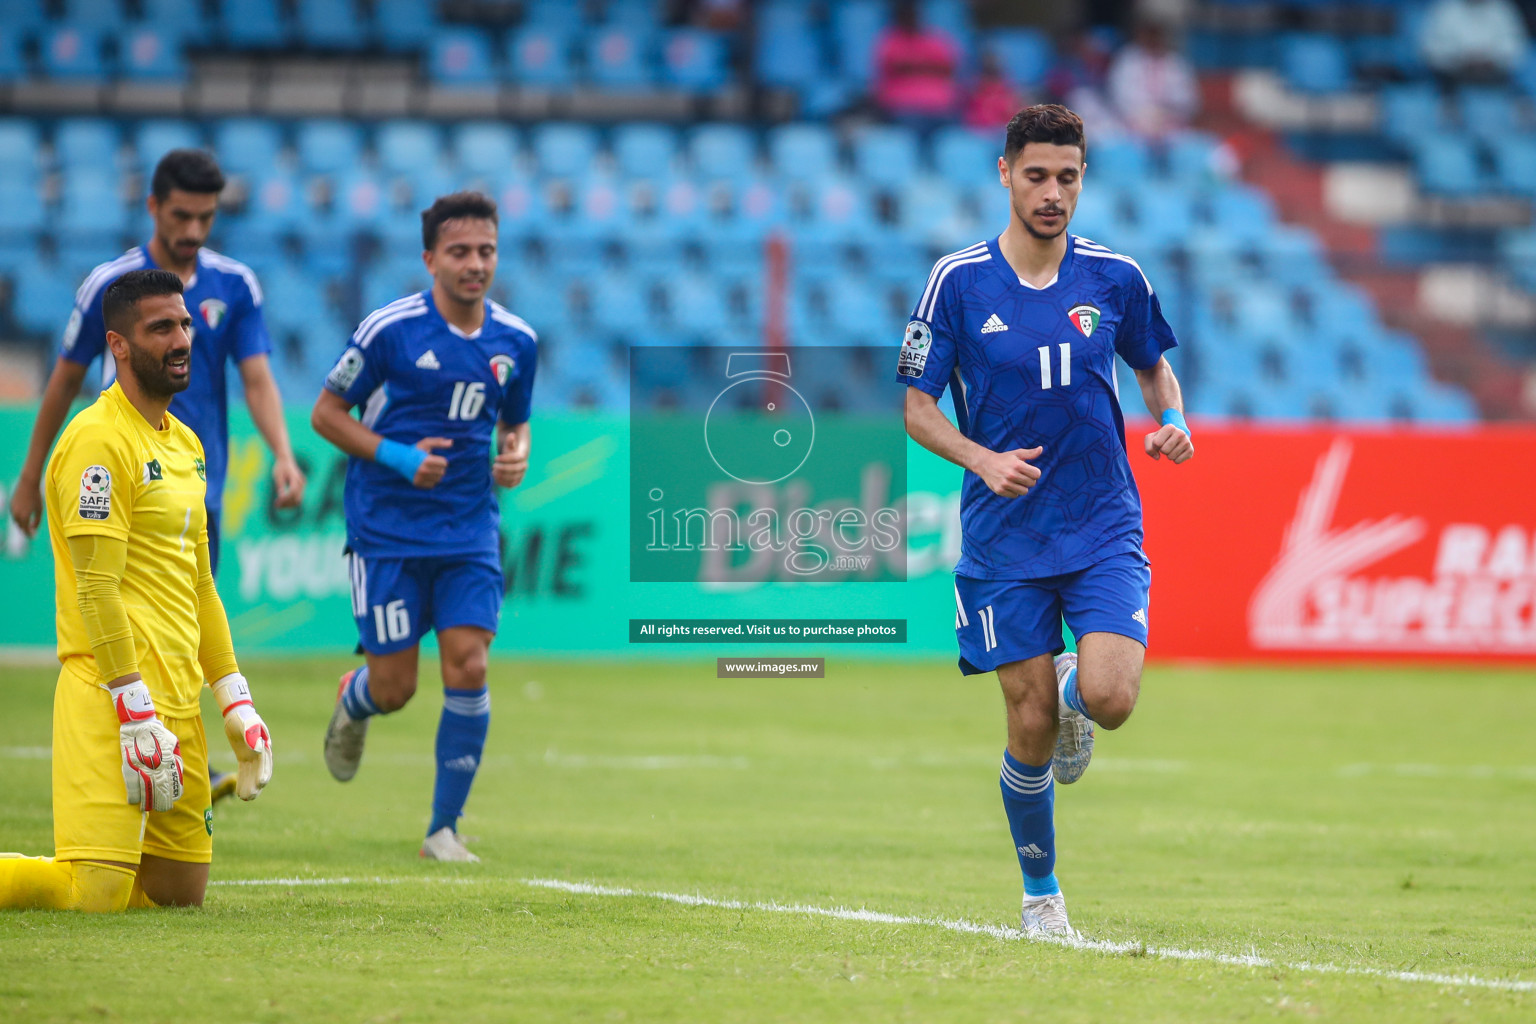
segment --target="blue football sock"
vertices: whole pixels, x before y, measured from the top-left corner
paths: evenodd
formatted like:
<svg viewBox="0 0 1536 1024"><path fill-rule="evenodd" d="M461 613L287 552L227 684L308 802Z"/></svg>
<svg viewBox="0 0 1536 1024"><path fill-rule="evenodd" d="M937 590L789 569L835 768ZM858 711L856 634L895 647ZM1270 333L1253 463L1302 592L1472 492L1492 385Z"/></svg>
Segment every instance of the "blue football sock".
<svg viewBox="0 0 1536 1024"><path fill-rule="evenodd" d="M1054 786L1050 760L1042 767L1026 766L1005 750L1000 773L1000 787L1012 837L1024 878L1026 894L1031 896L1050 895L1060 891L1053 872L1056 858L1053 814Z"/></svg>
<svg viewBox="0 0 1536 1024"><path fill-rule="evenodd" d="M369 668L365 665L355 671L341 693L341 700L348 716L355 720L360 720L381 713L372 698L368 688Z"/></svg>
<svg viewBox="0 0 1536 1024"><path fill-rule="evenodd" d="M432 834L445 827L455 830L457 821L461 815L481 760L490 721L490 697L487 687L476 690L445 689L444 705L436 741L436 760L437 770L433 802L433 814L427 835Z"/></svg>
<svg viewBox="0 0 1536 1024"><path fill-rule="evenodd" d="M1069 671L1062 693L1063 699L1067 706L1083 716L1092 720L1081 695L1078 684L1078 667L1074 666Z"/></svg>

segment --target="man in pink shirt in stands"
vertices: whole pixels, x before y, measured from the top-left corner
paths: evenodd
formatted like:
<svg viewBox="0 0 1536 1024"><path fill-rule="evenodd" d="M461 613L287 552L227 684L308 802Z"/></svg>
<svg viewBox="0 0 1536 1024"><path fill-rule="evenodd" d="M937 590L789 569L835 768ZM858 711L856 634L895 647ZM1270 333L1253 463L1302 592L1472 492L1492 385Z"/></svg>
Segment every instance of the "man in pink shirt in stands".
<svg viewBox="0 0 1536 1024"><path fill-rule="evenodd" d="M894 119L925 127L949 122L955 116L960 100L960 91L956 76L959 55L957 45L940 31L922 26L919 21L916 3L905 0L897 6L894 24L883 32L876 42L876 66L875 98L881 109Z"/></svg>

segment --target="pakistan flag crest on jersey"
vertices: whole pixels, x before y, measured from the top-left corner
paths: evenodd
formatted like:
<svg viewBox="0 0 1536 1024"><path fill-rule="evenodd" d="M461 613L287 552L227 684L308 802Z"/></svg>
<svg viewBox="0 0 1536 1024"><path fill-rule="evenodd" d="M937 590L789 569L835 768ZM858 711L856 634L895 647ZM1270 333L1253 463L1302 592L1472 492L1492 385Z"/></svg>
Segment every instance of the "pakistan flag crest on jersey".
<svg viewBox="0 0 1536 1024"><path fill-rule="evenodd" d="M1101 312L1097 307L1086 304L1079 304L1068 311L1069 318L1075 327L1086 337L1092 336L1100 320Z"/></svg>

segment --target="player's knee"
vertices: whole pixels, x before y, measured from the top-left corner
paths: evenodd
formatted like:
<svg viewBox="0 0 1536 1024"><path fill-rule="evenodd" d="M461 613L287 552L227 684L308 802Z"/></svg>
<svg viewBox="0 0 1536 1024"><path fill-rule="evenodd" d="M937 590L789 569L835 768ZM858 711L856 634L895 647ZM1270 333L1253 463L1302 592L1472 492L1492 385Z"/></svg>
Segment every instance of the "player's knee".
<svg viewBox="0 0 1536 1024"><path fill-rule="evenodd" d="M381 713L389 713L403 708L415 694L417 687L417 677L415 672L396 672L382 673L370 670L369 687L370 695Z"/></svg>
<svg viewBox="0 0 1536 1024"><path fill-rule="evenodd" d="M1117 729L1126 722L1131 715L1136 705L1138 688L1133 686L1118 686L1107 691L1091 704L1089 708L1095 722L1107 730Z"/></svg>
<svg viewBox="0 0 1536 1024"><path fill-rule="evenodd" d="M89 913L111 913L127 910L134 885L136 870L126 865L95 862L76 861L70 863L71 875L69 894L69 908Z"/></svg>
<svg viewBox="0 0 1536 1024"><path fill-rule="evenodd" d="M485 684L488 660L487 651L476 648L468 650L456 652L444 667L446 682L455 689L478 689Z"/></svg>

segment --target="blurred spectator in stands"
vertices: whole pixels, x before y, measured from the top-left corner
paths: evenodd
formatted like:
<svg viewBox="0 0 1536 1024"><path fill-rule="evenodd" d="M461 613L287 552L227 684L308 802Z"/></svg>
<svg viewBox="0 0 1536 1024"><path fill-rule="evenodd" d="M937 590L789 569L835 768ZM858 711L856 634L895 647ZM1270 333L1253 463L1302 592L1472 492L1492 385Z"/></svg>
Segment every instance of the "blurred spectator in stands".
<svg viewBox="0 0 1536 1024"><path fill-rule="evenodd" d="M1016 90L1006 76L996 55L990 52L984 55L979 75L966 100L964 120L967 127L985 134L995 134L1006 126L1015 113L1028 104L1027 100Z"/></svg>
<svg viewBox="0 0 1536 1024"><path fill-rule="evenodd" d="M1437 0L1429 10L1421 29L1420 48L1426 62L1445 82L1505 82L1522 62L1529 48L1527 28L1518 9L1508 0Z"/></svg>
<svg viewBox="0 0 1536 1024"><path fill-rule="evenodd" d="M1178 131L1188 125L1198 106L1198 94L1195 76L1189 62L1171 46L1168 29L1161 23L1145 20L1138 27L1133 41L1122 49L1114 60L1108 78L1109 99L1127 130L1155 140Z"/></svg>
<svg viewBox="0 0 1536 1024"><path fill-rule="evenodd" d="M1057 39L1055 49L1056 57L1044 80L1045 101L1059 103L1078 113L1095 142L1122 135L1124 131L1107 98L1106 91L1112 51L1113 30L1102 29L1078 29Z"/></svg>
<svg viewBox="0 0 1536 1024"><path fill-rule="evenodd" d="M693 25L714 31L733 32L740 28L745 15L746 0L669 0L666 9L665 22L671 25Z"/></svg>
<svg viewBox="0 0 1536 1024"><path fill-rule="evenodd" d="M881 109L892 118L926 127L942 123L954 117L959 105L960 91L956 76L959 55L957 45L943 32L920 24L917 5L913 0L904 0L897 5L893 23L877 38L875 57L875 99Z"/></svg>

